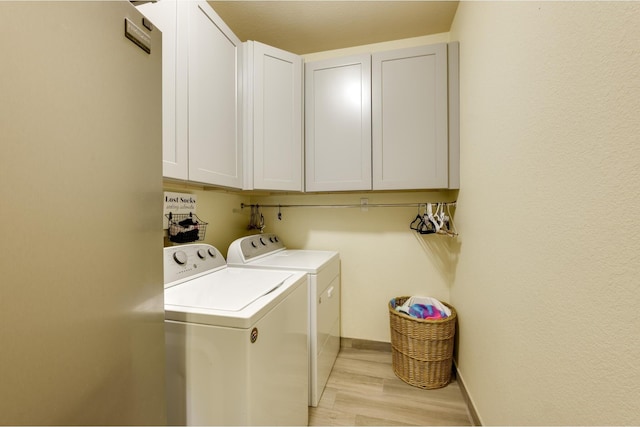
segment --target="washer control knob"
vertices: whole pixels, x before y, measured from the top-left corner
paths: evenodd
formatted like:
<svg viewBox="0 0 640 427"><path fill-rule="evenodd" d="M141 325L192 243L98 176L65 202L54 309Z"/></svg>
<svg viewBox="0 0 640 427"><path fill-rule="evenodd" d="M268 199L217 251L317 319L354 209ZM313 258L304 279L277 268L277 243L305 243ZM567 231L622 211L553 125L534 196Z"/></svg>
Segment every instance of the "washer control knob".
<svg viewBox="0 0 640 427"><path fill-rule="evenodd" d="M187 256L185 252L180 250L181 251L176 251L173 256L174 261L180 265L182 265L186 264L187 260Z"/></svg>
<svg viewBox="0 0 640 427"><path fill-rule="evenodd" d="M216 253L214 249L209 248L208 251L209 255L214 258L216 257Z"/></svg>
<svg viewBox="0 0 640 427"><path fill-rule="evenodd" d="M274 236L275 243L276 242L280 241L279 240L277 236Z"/></svg>
<svg viewBox="0 0 640 427"><path fill-rule="evenodd" d="M259 239L260 243L264 246L266 246L266 244L263 239L262 237L260 238Z"/></svg>
<svg viewBox="0 0 640 427"><path fill-rule="evenodd" d="M206 257L206 251L203 249L199 249L197 252L197 254L199 258L204 260Z"/></svg>
<svg viewBox="0 0 640 427"><path fill-rule="evenodd" d="M272 243L274 243L274 238L273 237L269 237L269 241Z"/></svg>
<svg viewBox="0 0 640 427"><path fill-rule="evenodd" d="M255 242L253 241L251 241L251 244L253 248L257 248L257 246Z"/></svg>

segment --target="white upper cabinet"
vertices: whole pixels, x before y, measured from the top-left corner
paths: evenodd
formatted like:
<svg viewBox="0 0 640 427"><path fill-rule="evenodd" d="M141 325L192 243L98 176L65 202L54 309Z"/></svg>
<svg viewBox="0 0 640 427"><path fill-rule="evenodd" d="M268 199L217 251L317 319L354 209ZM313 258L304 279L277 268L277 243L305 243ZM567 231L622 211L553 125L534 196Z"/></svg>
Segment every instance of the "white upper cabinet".
<svg viewBox="0 0 640 427"><path fill-rule="evenodd" d="M305 64L305 143L306 191L371 190L371 56L367 54L310 62Z"/></svg>
<svg viewBox="0 0 640 427"><path fill-rule="evenodd" d="M149 2L136 7L162 32L163 88L163 175L169 178L188 179L188 143L185 128L180 135L177 128L178 103L176 95L177 75L177 60L176 53L178 12L176 0L163 0L153 3Z"/></svg>
<svg viewBox="0 0 640 427"><path fill-rule="evenodd" d="M241 42L204 0L161 0L154 3L141 4L138 8L163 34L163 173L164 177L242 189L243 182L242 167L242 113L241 90L242 75Z"/></svg>
<svg viewBox="0 0 640 427"><path fill-rule="evenodd" d="M458 43L443 43L312 62L305 64L306 184L306 191L439 189L459 187L458 74Z"/></svg>
<svg viewBox="0 0 640 427"><path fill-rule="evenodd" d="M449 180L448 171L448 89L447 43L375 53L372 56L372 134L373 190L447 188Z"/></svg>
<svg viewBox="0 0 640 427"><path fill-rule="evenodd" d="M245 189L303 191L303 139L302 80L303 74L302 57L255 41L248 41L243 45L244 65L244 157Z"/></svg>
<svg viewBox="0 0 640 427"><path fill-rule="evenodd" d="M243 44L204 0L161 0L137 6L163 34L163 176L230 188L287 191L343 191L459 188L459 84L458 43L445 43L313 61L303 65L300 56L253 41Z"/></svg>
<svg viewBox="0 0 640 427"><path fill-rule="evenodd" d="M187 9L186 37L183 43L178 45L178 50L186 49L188 57L188 121L189 143L189 180L203 183L236 188L243 188L242 131L242 98L241 94L242 68L241 42L221 19L205 1L185 1Z"/></svg>

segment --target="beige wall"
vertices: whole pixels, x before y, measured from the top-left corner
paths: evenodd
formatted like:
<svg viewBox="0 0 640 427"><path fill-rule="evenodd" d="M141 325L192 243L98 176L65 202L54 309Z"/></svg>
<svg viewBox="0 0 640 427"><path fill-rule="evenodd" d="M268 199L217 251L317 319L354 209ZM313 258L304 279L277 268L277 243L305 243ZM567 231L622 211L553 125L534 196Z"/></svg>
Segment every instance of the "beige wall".
<svg viewBox="0 0 640 427"><path fill-rule="evenodd" d="M192 194L197 195L197 215L203 221L208 223L204 241L200 242L210 244L218 248L225 257L229 244L234 240L246 234L246 228L249 222L248 217L241 209L241 204L250 202L249 195L220 189L199 186L194 184L164 180L164 191ZM166 247L172 244L168 241L166 229L164 243Z"/></svg>
<svg viewBox="0 0 640 427"><path fill-rule="evenodd" d="M461 2L452 28L451 39L460 41L461 99L461 186L457 216L461 245L450 296L460 315L458 368L484 424L573 424L640 424L640 370L638 360L640 352L640 227L638 221L640 174L640 119L640 2Z"/></svg>

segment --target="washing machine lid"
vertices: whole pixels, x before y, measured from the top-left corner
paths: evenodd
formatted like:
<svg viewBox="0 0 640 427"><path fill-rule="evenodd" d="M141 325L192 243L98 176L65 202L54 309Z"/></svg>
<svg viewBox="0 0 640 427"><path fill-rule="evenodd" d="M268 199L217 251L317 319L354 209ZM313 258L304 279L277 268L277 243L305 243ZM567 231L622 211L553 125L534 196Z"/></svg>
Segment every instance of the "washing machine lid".
<svg viewBox="0 0 640 427"><path fill-rule="evenodd" d="M244 266L249 266L257 268L277 268L293 270L316 274L331 262L339 259L339 253L334 251L307 250L297 249L285 249L265 256L248 261Z"/></svg>
<svg viewBox="0 0 640 427"><path fill-rule="evenodd" d="M248 329L273 310L296 289L307 286L307 274L303 272L236 268L226 267L165 289L165 320L184 323Z"/></svg>
<svg viewBox="0 0 640 427"><path fill-rule="evenodd" d="M270 293L279 287L290 277L292 273L277 271L262 271L247 269L224 268L215 272L199 277L165 289L165 305L195 309L200 309L230 312L239 312L259 298Z"/></svg>

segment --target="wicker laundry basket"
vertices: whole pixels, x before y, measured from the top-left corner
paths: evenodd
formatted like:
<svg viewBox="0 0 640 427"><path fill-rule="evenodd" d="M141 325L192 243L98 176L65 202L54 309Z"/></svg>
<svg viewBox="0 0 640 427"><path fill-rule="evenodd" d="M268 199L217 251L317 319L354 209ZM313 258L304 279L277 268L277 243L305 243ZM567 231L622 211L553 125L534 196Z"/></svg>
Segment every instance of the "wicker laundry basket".
<svg viewBox="0 0 640 427"><path fill-rule="evenodd" d="M394 372L399 378L411 385L425 389L431 389L444 387L449 383L451 375L455 330L457 315L455 309L448 304L443 302L451 311L451 316L444 319L418 319L395 310L395 306L402 305L409 297L407 296L393 298L389 303L390 325L392 352L392 364Z"/></svg>

